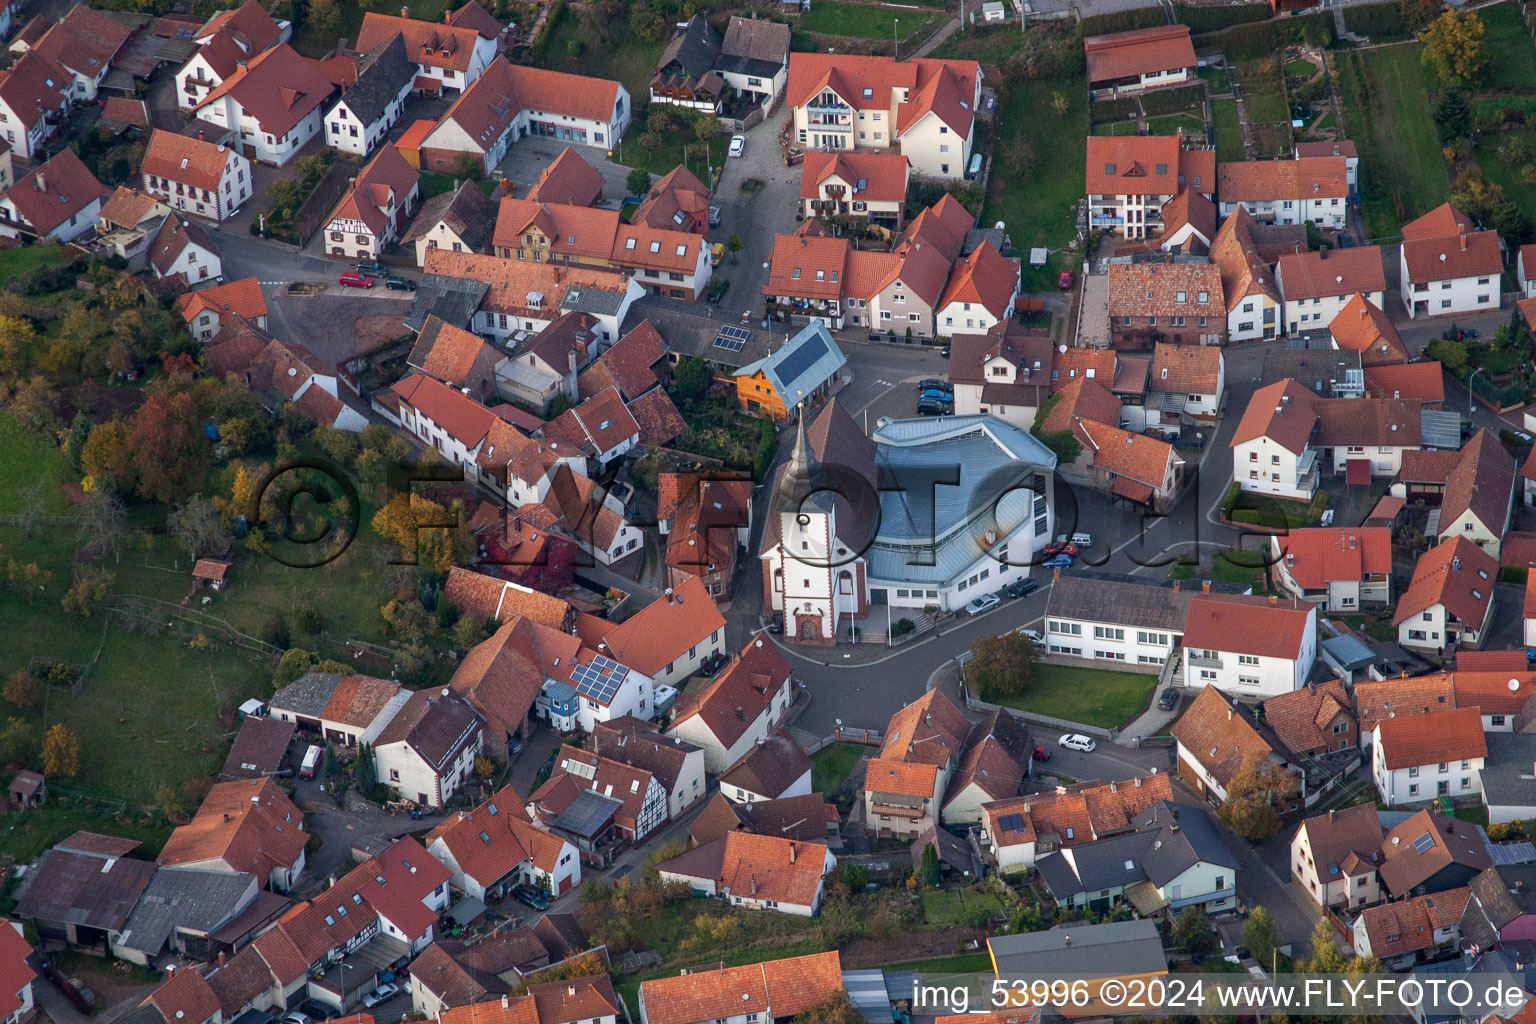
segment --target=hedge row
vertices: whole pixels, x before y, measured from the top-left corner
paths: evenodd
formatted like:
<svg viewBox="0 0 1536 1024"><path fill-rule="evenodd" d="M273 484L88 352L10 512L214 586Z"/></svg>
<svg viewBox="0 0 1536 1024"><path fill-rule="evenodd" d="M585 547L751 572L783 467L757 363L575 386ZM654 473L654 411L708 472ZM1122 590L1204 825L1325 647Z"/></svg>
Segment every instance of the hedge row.
<svg viewBox="0 0 1536 1024"><path fill-rule="evenodd" d="M1304 44L1317 48L1331 47L1336 39L1332 14L1314 14L1241 25L1195 37L1196 48L1223 47L1230 60L1244 60L1265 57L1288 45Z"/></svg>
<svg viewBox="0 0 1536 1024"><path fill-rule="evenodd" d="M537 34L530 44L530 57L532 63L536 63L542 59L552 36L565 12L566 0L554 0L550 7L545 21Z"/></svg>
<svg viewBox="0 0 1536 1024"><path fill-rule="evenodd" d="M1235 509L1230 513L1229 518L1232 522L1262 526L1274 529L1288 529L1291 524L1286 516L1276 513L1252 509Z"/></svg>
<svg viewBox="0 0 1536 1024"><path fill-rule="evenodd" d="M1215 32L1238 25L1267 20L1272 16L1272 9L1268 3L1246 4L1222 7L1193 6L1175 3L1174 9L1177 22L1188 26L1192 34Z"/></svg>
<svg viewBox="0 0 1536 1024"><path fill-rule="evenodd" d="M1415 34L1412 26L1404 19L1398 1L1349 7L1345 9L1344 18L1347 28L1352 32L1367 37L1374 43L1409 39Z"/></svg>
<svg viewBox="0 0 1536 1024"><path fill-rule="evenodd" d="M1161 6L1152 6L1113 12L1081 19L1076 26L1076 31L1079 38L1158 26L1166 24L1166 19Z"/></svg>

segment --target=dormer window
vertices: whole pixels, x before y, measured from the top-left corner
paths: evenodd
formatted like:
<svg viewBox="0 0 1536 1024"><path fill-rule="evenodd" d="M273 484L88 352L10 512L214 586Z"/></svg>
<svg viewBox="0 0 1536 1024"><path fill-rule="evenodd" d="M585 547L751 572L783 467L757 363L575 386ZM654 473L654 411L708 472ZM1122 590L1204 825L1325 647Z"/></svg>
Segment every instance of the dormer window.
<svg viewBox="0 0 1536 1024"><path fill-rule="evenodd" d="M625 240L625 246L626 250L634 250L636 246L636 240L634 237L630 237Z"/></svg>
<svg viewBox="0 0 1536 1024"><path fill-rule="evenodd" d="M653 240L649 246L649 253L659 253L660 245L659 241Z"/></svg>
<svg viewBox="0 0 1536 1024"><path fill-rule="evenodd" d="M685 257L687 248L685 244L678 244L676 247L676 257Z"/></svg>
<svg viewBox="0 0 1536 1024"><path fill-rule="evenodd" d="M872 99L873 95L873 91L872 87L864 87L862 91L862 95L864 99Z"/></svg>

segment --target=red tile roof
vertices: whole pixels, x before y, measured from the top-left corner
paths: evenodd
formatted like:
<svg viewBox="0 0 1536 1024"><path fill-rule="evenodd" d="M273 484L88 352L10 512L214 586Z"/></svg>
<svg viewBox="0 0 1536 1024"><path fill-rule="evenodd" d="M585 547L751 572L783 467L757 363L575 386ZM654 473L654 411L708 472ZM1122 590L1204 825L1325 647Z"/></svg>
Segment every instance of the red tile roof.
<svg viewBox="0 0 1536 1024"><path fill-rule="evenodd" d="M229 282L182 295L177 300L178 309L185 320L190 323L203 312L210 310L221 315L232 313L251 321L267 316L268 310L257 279L253 277Z"/></svg>
<svg viewBox="0 0 1536 1024"><path fill-rule="evenodd" d="M103 101L101 119L102 121L142 128L149 126L147 109L143 100L131 99L126 97L110 96Z"/></svg>
<svg viewBox="0 0 1536 1024"><path fill-rule="evenodd" d="M1232 447L1265 436L1292 453L1300 454L1305 448L1317 422L1316 397L1292 379L1288 378L1259 389L1252 395L1230 443Z"/></svg>
<svg viewBox="0 0 1536 1024"><path fill-rule="evenodd" d="M1409 355L1400 335L1385 312L1375 303L1356 293L1329 322L1329 331L1336 348L1360 352L1363 365L1367 367L1408 362Z"/></svg>
<svg viewBox="0 0 1536 1024"><path fill-rule="evenodd" d="M620 223L617 211L597 209L561 203L546 203L504 196L498 208L493 244L499 248L522 249L524 234L536 232L548 239L550 251L563 256L590 259L607 259L612 255Z"/></svg>
<svg viewBox="0 0 1536 1024"><path fill-rule="evenodd" d="M879 756L888 760L938 765L955 764L960 759L971 724L958 707L940 689L930 691L890 716Z"/></svg>
<svg viewBox="0 0 1536 1024"><path fill-rule="evenodd" d="M849 200L880 202L905 202L910 167L908 158L897 152L866 153L845 151L813 151L805 154L800 181L800 195L802 199L820 199L820 186L833 177L847 188L845 195ZM862 189L857 187L859 181L865 182Z"/></svg>
<svg viewBox="0 0 1536 1024"><path fill-rule="evenodd" d="M1368 907L1361 911L1353 927L1364 928L1369 940L1371 955L1383 959L1432 948L1437 944L1435 934L1437 929L1458 925L1471 895L1470 887L1461 888L1415 897L1404 901Z"/></svg>
<svg viewBox="0 0 1536 1024"><path fill-rule="evenodd" d="M146 997L140 1005L151 1004L167 1022L196 1022L200 1024L219 1014L221 1007L219 999L202 972L193 965L177 972Z"/></svg>
<svg viewBox="0 0 1536 1024"><path fill-rule="evenodd" d="M562 839L533 825L526 811L523 800L508 784L471 811L454 814L431 831L424 840L428 848L441 839L463 872L483 886L491 886L524 863L530 863L544 872L553 872L566 845Z"/></svg>
<svg viewBox="0 0 1536 1024"><path fill-rule="evenodd" d="M48 112L59 110L64 105L65 93L72 80L70 73L47 57L28 50L6 71L0 72L0 97L25 127L30 128Z"/></svg>
<svg viewBox="0 0 1536 1024"><path fill-rule="evenodd" d="M331 213L329 220L354 220L363 222L374 237L383 238L391 227L390 209L394 209L394 219L398 221L417 189L420 172L406 160L399 149L392 145L385 145L361 171Z"/></svg>
<svg viewBox="0 0 1536 1024"><path fill-rule="evenodd" d="M1011 301L1019 287L1019 260L1004 257L986 240L978 248L955 264L936 307L941 309L953 302L978 303L996 318L1003 319L1009 315Z"/></svg>
<svg viewBox="0 0 1536 1024"><path fill-rule="evenodd" d="M1452 679L1447 673L1429 676L1396 678L1378 681L1366 680L1356 683L1354 687L1355 704L1362 734L1370 732L1377 723L1391 717L1425 714L1455 708L1455 699Z"/></svg>
<svg viewBox="0 0 1536 1024"><path fill-rule="evenodd" d="M1460 652L1458 656L1458 670L1452 674L1452 687L1457 709L1476 708L1484 715L1514 715L1524 710L1536 691L1536 673L1529 671L1528 663L1522 663L1515 669L1477 671L1461 666L1466 654L1475 652ZM1523 652L1511 652L1523 662Z"/></svg>
<svg viewBox="0 0 1536 1024"><path fill-rule="evenodd" d="M1337 156L1348 158L1357 158L1357 150L1354 142L1349 140L1339 140L1331 142L1301 142L1296 144L1295 151L1298 157Z"/></svg>
<svg viewBox="0 0 1536 1024"><path fill-rule="evenodd" d="M1281 281L1284 300L1288 302L1314 298L1345 296L1355 293L1383 292L1386 288L1381 250L1376 245L1349 249L1285 254L1276 265L1277 278Z"/></svg>
<svg viewBox="0 0 1536 1024"><path fill-rule="evenodd" d="M487 407L470 397L424 374L413 374L391 386L391 390L398 395L403 405L408 405L434 422L472 452L485 440L497 418Z"/></svg>
<svg viewBox="0 0 1536 1024"><path fill-rule="evenodd" d="M810 907L817 902L826 868L827 848L824 844L731 830L723 837L655 865L655 871L713 880L724 895ZM771 1011L776 1018L780 1012L780 1006L774 1005Z"/></svg>
<svg viewBox="0 0 1536 1024"><path fill-rule="evenodd" d="M1305 819L1300 826L1300 831L1304 831L1320 877L1329 877L1331 866L1340 865L1353 854L1369 862L1379 849L1385 833L1373 802L1331 811Z"/></svg>
<svg viewBox="0 0 1536 1024"><path fill-rule="evenodd" d="M616 265L689 275L697 269L706 242L703 236L687 231L655 228L645 224L626 224L618 223L608 258Z"/></svg>
<svg viewBox="0 0 1536 1024"><path fill-rule="evenodd" d="M0 918L0 1018L7 1017L17 1011L22 1004L19 994L36 979L37 975L28 961L34 950L22 935L20 922Z"/></svg>
<svg viewBox="0 0 1536 1024"><path fill-rule="evenodd" d="M1310 623L1315 633L1316 605L1297 601L1280 602L1259 597L1202 594L1193 598L1189 604L1183 645L1187 648L1197 648L1285 659L1298 659Z"/></svg>
<svg viewBox="0 0 1536 1024"><path fill-rule="evenodd" d="M864 782L864 789L870 793L893 794L914 797L932 798L936 790L939 766L933 764L913 763L876 757L868 762Z"/></svg>
<svg viewBox="0 0 1536 1024"><path fill-rule="evenodd" d="M1446 761L1486 757L1487 751L1479 709L1468 707L1398 718L1386 718L1376 723L1377 742L1386 767L1391 770Z"/></svg>
<svg viewBox="0 0 1536 1024"><path fill-rule="evenodd" d="M1220 346L1177 345L1160 342L1155 345L1149 381L1149 390L1207 395L1215 395L1223 382L1224 360Z"/></svg>
<svg viewBox="0 0 1536 1024"><path fill-rule="evenodd" d="M284 42L250 59L244 68L238 68L193 109L199 109L227 95L232 96L244 112L257 120L263 132L281 138L330 97L335 87L315 62L301 56Z"/></svg>
<svg viewBox="0 0 1536 1024"><path fill-rule="evenodd" d="M1456 465L1447 476L1441 507L1442 536L1469 510L1491 533L1502 536L1508 523L1517 470L1515 461L1499 440L1483 427L1463 447Z"/></svg>
<svg viewBox="0 0 1536 1024"><path fill-rule="evenodd" d="M213 786L189 824L174 829L157 861L162 865L173 866L221 859L231 870L253 873L264 882L275 868L292 868L303 855L308 836L302 828L303 814L271 779L227 781Z"/></svg>
<svg viewBox="0 0 1536 1024"><path fill-rule="evenodd" d="M770 259L769 282L762 288L765 295L835 300L841 297L843 290L841 280L849 252L848 241L843 238L817 238L804 235L781 234L776 237Z"/></svg>
<svg viewBox="0 0 1536 1024"><path fill-rule="evenodd" d="M1078 420L1075 431L1084 438L1085 447L1092 452L1092 466L1109 474L1111 480L1128 479L1160 491L1168 478L1170 466L1178 459L1171 445L1155 438L1123 430L1117 426L1086 420Z"/></svg>
<svg viewBox="0 0 1536 1024"><path fill-rule="evenodd" d="M723 747L729 749L758 718L773 708L773 700L790 678L790 665L774 645L757 638L749 641L731 665L701 689L685 692L674 705L671 720L674 727L696 716L706 726Z"/></svg>
<svg viewBox="0 0 1536 1024"><path fill-rule="evenodd" d="M108 194L108 189L97 180L73 151L66 148L15 182L4 195L16 208L22 220L41 237L46 235Z"/></svg>
<svg viewBox="0 0 1536 1024"><path fill-rule="evenodd" d="M1491 866L1490 856L1480 829L1475 825L1426 809L1418 812L1388 833L1382 845L1383 861L1378 873L1392 897L1402 897L1450 865L1459 864L1477 873ZM1421 849L1425 838L1431 841Z"/></svg>
<svg viewBox="0 0 1536 1024"><path fill-rule="evenodd" d="M1445 397L1442 365L1433 361L1365 367L1364 375L1367 393L1375 397L1417 400L1427 404L1443 403Z"/></svg>
<svg viewBox="0 0 1536 1024"><path fill-rule="evenodd" d="M1218 168L1219 194L1223 203L1258 202L1281 199L1314 200L1328 198L1344 199L1348 193L1345 162L1342 157L1325 156L1275 160L1259 160L1221 163Z"/></svg>
<svg viewBox="0 0 1536 1024"><path fill-rule="evenodd" d="M1470 217L1458 210L1447 201L1424 215L1402 226L1402 233L1404 240L1415 240L1456 235L1474 230L1474 224Z"/></svg>
<svg viewBox="0 0 1536 1024"><path fill-rule="evenodd" d="M145 173L211 191L218 191L227 165L236 159L237 154L229 147L156 129L152 135L145 152L141 170Z"/></svg>
<svg viewBox="0 0 1536 1024"><path fill-rule="evenodd" d="M1002 847L1035 842L1040 835L1055 835L1064 846L1086 842L1131 828L1135 817L1158 801L1173 799L1169 775L1163 773L1150 776L1138 776L1126 782L1092 782L1064 788L1056 792L1016 796L984 804L982 808L993 844ZM1021 815L1022 827L1006 829L1000 828L1000 819L1011 814Z"/></svg>
<svg viewBox="0 0 1536 1024"><path fill-rule="evenodd" d="M1492 231L1466 231L1438 236L1405 239L1402 245L1402 255L1407 268L1409 281L1419 283L1482 276L1498 278L1503 268L1498 234ZM1493 288L1500 287L1495 279Z"/></svg>
<svg viewBox="0 0 1536 1024"><path fill-rule="evenodd" d="M1172 728L1172 733L1180 748L1189 752L1221 786L1225 786L1247 761L1254 758L1268 758L1273 751L1269 743L1253 726L1246 711L1241 709L1237 702L1212 685L1201 690Z"/></svg>
<svg viewBox="0 0 1536 1024"><path fill-rule="evenodd" d="M639 996L647 1024L697 1024L744 1013L764 1013L764 1018L794 1016L842 989L842 966L837 950L743 966L691 971L687 974L642 982Z"/></svg>
<svg viewBox="0 0 1536 1024"><path fill-rule="evenodd" d="M1086 191L1089 195L1175 195L1185 186L1209 197L1216 189L1216 162L1213 150L1185 150L1182 146L1182 135L1168 136L1092 136L1087 138Z"/></svg>
<svg viewBox="0 0 1536 1024"><path fill-rule="evenodd" d="M1260 293L1279 304L1280 294L1273 274L1252 236L1252 230L1256 223L1246 207L1240 206L1223 223L1211 245L1210 260L1219 267L1227 311L1231 311L1244 299Z"/></svg>
<svg viewBox="0 0 1536 1024"><path fill-rule="evenodd" d="M1225 322L1226 309L1220 268L1210 264L1183 264L1148 263L1144 264L1111 264L1109 268L1109 289L1108 310L1111 318L1183 316L1192 327L1199 322L1196 318L1205 317L1211 329L1219 329Z"/></svg>
<svg viewBox="0 0 1536 1024"><path fill-rule="evenodd" d="M436 22L429 22L368 11L364 17L354 49L364 54L387 42L397 33L403 37L409 59L416 64L463 72L468 72L478 39L478 32L471 28Z"/></svg>
<svg viewBox="0 0 1536 1024"><path fill-rule="evenodd" d="M1319 589L1334 581L1359 581L1366 575L1391 572L1391 530L1385 527L1326 528L1290 529L1286 536L1279 538L1285 570L1305 589Z"/></svg>
<svg viewBox="0 0 1536 1024"><path fill-rule="evenodd" d="M1493 598L1498 569L1497 561L1466 538L1458 536L1452 540L1438 545L1419 557L1410 584L1399 599L1393 624L1399 625L1438 603L1461 622L1472 628L1480 628Z"/></svg>
<svg viewBox="0 0 1536 1024"><path fill-rule="evenodd" d="M724 618L702 582L693 576L674 589L672 595L658 599L610 630L606 638L614 658L643 673L654 676L686 654L687 650L705 642L724 626Z"/></svg>
<svg viewBox="0 0 1536 1024"><path fill-rule="evenodd" d="M1341 715L1350 726L1354 724L1350 698L1341 682L1335 679L1319 684L1310 683L1299 689L1267 698L1264 703L1264 718L1267 725L1287 748L1296 753L1330 749L1339 738L1332 730Z"/></svg>
<svg viewBox="0 0 1536 1024"><path fill-rule="evenodd" d="M34 45L32 49L87 78L100 80L132 32L130 27L107 13L97 11L82 3L75 6Z"/></svg>
<svg viewBox="0 0 1536 1024"><path fill-rule="evenodd" d="M602 197L604 178L572 148L568 146L544 170L531 187L527 198L536 202L551 203L563 203L578 206L590 206ZM478 2L469 4L478 8Z"/></svg>
<svg viewBox="0 0 1536 1024"><path fill-rule="evenodd" d="M1196 59L1188 26L1177 24L1085 37L1084 42L1089 84L1195 67Z"/></svg>
<svg viewBox="0 0 1536 1024"><path fill-rule="evenodd" d="M960 137L968 136L976 113L971 107L980 70L975 61L922 59L898 61L888 57L796 52L789 53L786 105L799 108L823 90L831 90L857 110L896 110L898 136L930 112L935 113ZM907 98L905 103L893 100L893 92L900 89Z"/></svg>

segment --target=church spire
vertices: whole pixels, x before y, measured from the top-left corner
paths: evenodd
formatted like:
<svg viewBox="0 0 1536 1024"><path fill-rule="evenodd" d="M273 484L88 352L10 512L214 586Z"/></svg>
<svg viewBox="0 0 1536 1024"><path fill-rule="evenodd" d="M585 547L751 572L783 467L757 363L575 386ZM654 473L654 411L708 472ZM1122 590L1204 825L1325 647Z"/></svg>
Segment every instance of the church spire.
<svg viewBox="0 0 1536 1024"><path fill-rule="evenodd" d="M796 512L807 504L820 508L832 501L822 466L810 443L808 435L808 414L803 406L797 406L798 421L796 441L791 454L782 471L776 496L776 509L781 512Z"/></svg>

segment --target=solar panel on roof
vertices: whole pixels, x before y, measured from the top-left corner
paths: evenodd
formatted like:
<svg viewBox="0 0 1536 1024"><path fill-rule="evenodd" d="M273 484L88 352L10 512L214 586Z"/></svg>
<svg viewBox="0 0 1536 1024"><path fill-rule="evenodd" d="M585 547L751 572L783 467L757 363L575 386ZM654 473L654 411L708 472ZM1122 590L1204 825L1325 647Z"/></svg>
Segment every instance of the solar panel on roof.
<svg viewBox="0 0 1536 1024"><path fill-rule="evenodd" d="M736 340L745 341L749 340L752 332L740 327L726 325L720 328L720 333L725 336Z"/></svg>
<svg viewBox="0 0 1536 1024"><path fill-rule="evenodd" d="M1423 853L1433 846L1433 838L1431 833L1426 832L1414 841L1413 845L1416 852Z"/></svg>
<svg viewBox="0 0 1536 1024"><path fill-rule="evenodd" d="M775 369L780 381L789 386L827 353L826 343L820 334L810 334L800 346L788 353Z"/></svg>
<svg viewBox="0 0 1536 1024"><path fill-rule="evenodd" d="M723 332L716 337L713 343L714 347L718 347L728 351L738 352L742 350L745 342L728 336Z"/></svg>

